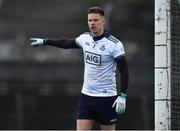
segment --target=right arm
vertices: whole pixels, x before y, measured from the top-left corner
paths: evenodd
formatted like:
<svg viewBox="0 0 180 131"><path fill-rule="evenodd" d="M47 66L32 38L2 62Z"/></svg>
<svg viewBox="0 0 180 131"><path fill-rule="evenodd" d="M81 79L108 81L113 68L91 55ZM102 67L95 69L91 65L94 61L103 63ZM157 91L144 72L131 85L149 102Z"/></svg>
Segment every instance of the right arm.
<svg viewBox="0 0 180 131"><path fill-rule="evenodd" d="M46 39L34 38L29 39L32 41L31 44L32 46L47 45L53 46L66 49L73 48L78 48L80 47L76 44L75 39L65 39L67 38L59 39Z"/></svg>
<svg viewBox="0 0 180 131"><path fill-rule="evenodd" d="M50 40L52 39L46 39L42 42L46 45L48 45L57 47L66 49L73 48L78 48L80 47L76 44L75 39L67 39L63 38L65 39Z"/></svg>

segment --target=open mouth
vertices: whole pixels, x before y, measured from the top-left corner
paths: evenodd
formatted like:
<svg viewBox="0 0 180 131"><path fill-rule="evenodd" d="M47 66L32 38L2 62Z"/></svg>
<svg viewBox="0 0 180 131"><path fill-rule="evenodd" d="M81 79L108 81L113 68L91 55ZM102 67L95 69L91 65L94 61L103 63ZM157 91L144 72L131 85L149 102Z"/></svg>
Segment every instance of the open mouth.
<svg viewBox="0 0 180 131"><path fill-rule="evenodd" d="M91 27L91 30L95 30L97 28L95 27Z"/></svg>

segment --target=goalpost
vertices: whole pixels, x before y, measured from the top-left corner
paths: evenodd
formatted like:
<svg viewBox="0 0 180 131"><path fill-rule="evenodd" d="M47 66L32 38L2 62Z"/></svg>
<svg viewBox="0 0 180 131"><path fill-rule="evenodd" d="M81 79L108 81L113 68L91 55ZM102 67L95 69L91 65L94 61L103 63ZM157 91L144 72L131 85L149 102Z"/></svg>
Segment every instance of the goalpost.
<svg viewBox="0 0 180 131"><path fill-rule="evenodd" d="M180 130L180 0L155 0L155 129L158 130Z"/></svg>
<svg viewBox="0 0 180 131"><path fill-rule="evenodd" d="M170 114L171 98L170 91L171 93L170 86L171 86L170 81L170 74L171 76L170 69L171 60L170 55L170 0L155 0L155 129L160 130L166 130L170 129L171 124L170 121Z"/></svg>

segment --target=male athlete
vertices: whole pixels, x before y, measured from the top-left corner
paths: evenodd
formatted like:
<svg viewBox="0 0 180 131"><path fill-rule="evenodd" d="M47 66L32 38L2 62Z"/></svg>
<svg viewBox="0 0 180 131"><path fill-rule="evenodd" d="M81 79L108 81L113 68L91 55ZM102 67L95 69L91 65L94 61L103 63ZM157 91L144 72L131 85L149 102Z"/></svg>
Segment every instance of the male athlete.
<svg viewBox="0 0 180 131"><path fill-rule="evenodd" d="M125 112L126 104L126 93L128 86L128 69L124 50L123 45L119 40L112 36L109 32L104 29L105 23L104 11L99 7L93 7L88 10L88 24L90 32L87 32L74 39L57 39L59 40L49 39L31 38L32 43L30 44L33 46L44 45L48 45L66 49L73 48L82 49L84 54L84 62L85 66L84 75L84 81L78 106L77 111L77 124L76 126L77 130L88 130L92 129L95 122L99 122L102 130L115 130L115 123L117 123L119 119L118 115ZM120 93L117 93L116 86L116 77L115 79L116 64L121 74L121 84Z"/></svg>

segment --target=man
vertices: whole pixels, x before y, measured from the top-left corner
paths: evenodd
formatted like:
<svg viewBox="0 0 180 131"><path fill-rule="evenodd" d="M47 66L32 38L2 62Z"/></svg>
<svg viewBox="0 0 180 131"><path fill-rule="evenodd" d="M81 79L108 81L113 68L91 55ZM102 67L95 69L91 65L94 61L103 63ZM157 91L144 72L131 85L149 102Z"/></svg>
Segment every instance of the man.
<svg viewBox="0 0 180 131"><path fill-rule="evenodd" d="M104 11L99 7L93 7L88 10L88 24L90 32L87 32L74 39L61 39L55 40L49 39L31 38L32 41L31 46L45 45L49 45L65 49L72 48L82 49L84 54L84 61L85 65L84 76L84 81L78 106L77 111L77 130L88 130L92 129L95 122L99 122L102 130L115 130L115 123L117 123L119 119L118 115L125 112L126 104L126 93L128 86L128 71L126 59L124 50L123 45L119 40L112 36L109 32L104 29L105 23ZM117 96L115 72L116 70L116 64L121 74L121 85L120 92Z"/></svg>

